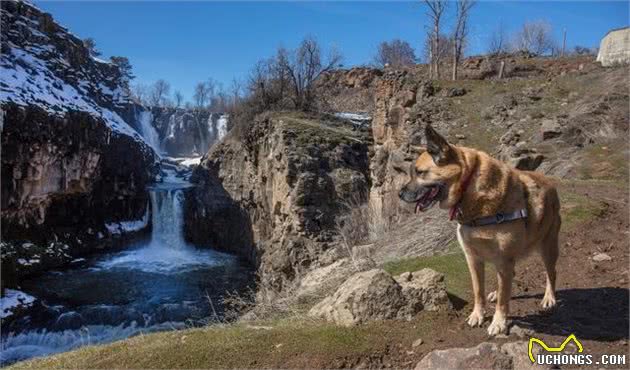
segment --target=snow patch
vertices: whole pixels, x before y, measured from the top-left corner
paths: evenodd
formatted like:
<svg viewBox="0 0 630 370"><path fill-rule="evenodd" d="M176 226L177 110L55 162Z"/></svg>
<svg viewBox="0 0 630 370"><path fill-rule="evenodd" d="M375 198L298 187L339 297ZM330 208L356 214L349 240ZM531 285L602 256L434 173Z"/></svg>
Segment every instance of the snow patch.
<svg viewBox="0 0 630 370"><path fill-rule="evenodd" d="M358 126L366 126L372 121L372 117L367 114L363 113L337 112L339 113L333 113L335 117L343 119L350 121L353 125Z"/></svg>
<svg viewBox="0 0 630 370"><path fill-rule="evenodd" d="M18 290L6 289L5 292L5 296L0 298L0 318L3 319L13 315L15 309L22 307L30 307L37 298L25 293Z"/></svg>
<svg viewBox="0 0 630 370"><path fill-rule="evenodd" d="M144 216L141 220L135 220L118 222L110 223L106 224L105 226L111 234L115 234L118 235L127 233L140 231L148 226L149 214L149 205L147 204Z"/></svg>

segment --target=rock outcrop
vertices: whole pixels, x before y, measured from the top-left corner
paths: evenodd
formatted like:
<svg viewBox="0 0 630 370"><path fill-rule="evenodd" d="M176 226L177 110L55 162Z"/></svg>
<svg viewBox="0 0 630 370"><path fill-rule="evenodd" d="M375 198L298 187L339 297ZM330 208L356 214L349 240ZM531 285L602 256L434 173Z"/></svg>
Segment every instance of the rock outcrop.
<svg viewBox="0 0 630 370"><path fill-rule="evenodd" d="M475 347L465 348L453 348L442 350L435 350L426 355L415 367L416 370L443 369L512 369L516 370L537 369L544 369L548 367L532 364L529 358L528 349L528 344L525 340L517 342L511 342L500 345L495 343L483 342ZM535 353L539 353L539 348L535 348Z"/></svg>
<svg viewBox="0 0 630 370"><path fill-rule="evenodd" d="M612 30L607 33L601 41L597 58L597 61L601 63L605 67L630 63L630 27L626 27L624 28Z"/></svg>
<svg viewBox="0 0 630 370"><path fill-rule="evenodd" d="M408 272L394 278L382 269L375 269L355 274L346 280L335 293L327 297L312 308L309 312L310 316L323 318L344 326L351 326L374 320L395 319L410 319L419 312L423 310L432 311L445 310L451 307L447 294L443 275L427 268L413 273Z"/></svg>
<svg viewBox="0 0 630 370"><path fill-rule="evenodd" d="M257 266L263 283L276 290L281 290L285 284L317 265L325 251L333 247L337 239L336 218L345 212L345 206L369 190L368 163L369 133L345 121L329 117L308 116L295 113L287 114L278 113L259 116L254 122L236 128L220 143L214 147L193 174L193 180L198 186L186 197L186 236L195 243L237 253L247 258Z"/></svg>
<svg viewBox="0 0 630 370"><path fill-rule="evenodd" d="M39 265L41 270L67 262L72 256L108 245L107 223L141 219L146 212L148 199L146 186L155 173L155 153L139 133L124 119L136 108L125 93L122 76L117 66L91 57L83 42L53 21L50 15L25 2L7 1L1 3L2 33L2 55L0 59L0 101L4 112L2 131L2 176L3 284L11 284L23 273L37 270L33 265ZM25 248L34 243L37 247ZM42 253L51 255L43 258Z"/></svg>

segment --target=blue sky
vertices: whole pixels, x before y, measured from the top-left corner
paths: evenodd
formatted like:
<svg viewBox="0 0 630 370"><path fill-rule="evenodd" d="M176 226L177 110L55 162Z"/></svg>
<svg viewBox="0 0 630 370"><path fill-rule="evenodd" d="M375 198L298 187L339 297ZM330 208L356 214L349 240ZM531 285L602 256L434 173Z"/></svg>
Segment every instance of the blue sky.
<svg viewBox="0 0 630 370"><path fill-rule="evenodd" d="M228 87L233 77L244 79L255 62L261 58L270 56L278 46L293 47L306 35L313 35L326 47L334 45L343 53L345 66L370 63L379 42L396 38L406 40L420 53L428 20L420 2L360 2L356 1L336 2L264 2L102 1L39 1L34 2L80 38L93 37L105 58L114 55L127 56L134 67L136 82L147 83L163 78L170 82L174 90L179 90L190 100L195 82L211 77ZM515 30L525 21L543 19L551 23L558 40L566 27L568 45L598 46L600 39L610 29L629 25L629 3L625 1L479 1L472 10L469 54L484 53L491 33L501 21L509 33ZM453 17L449 12L445 25L448 30Z"/></svg>

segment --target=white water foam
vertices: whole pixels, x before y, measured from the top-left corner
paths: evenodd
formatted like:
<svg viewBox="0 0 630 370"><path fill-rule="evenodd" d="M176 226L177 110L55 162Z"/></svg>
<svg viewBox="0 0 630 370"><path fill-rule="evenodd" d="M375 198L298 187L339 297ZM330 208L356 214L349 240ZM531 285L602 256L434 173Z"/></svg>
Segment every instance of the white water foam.
<svg viewBox="0 0 630 370"><path fill-rule="evenodd" d="M197 249L189 245L185 241L183 233L183 191L179 189L156 189L150 191L152 214L152 231L151 240L147 245L118 254L112 258L98 263L95 268L106 269L123 268L155 273L170 273L223 264L234 257L216 251Z"/></svg>

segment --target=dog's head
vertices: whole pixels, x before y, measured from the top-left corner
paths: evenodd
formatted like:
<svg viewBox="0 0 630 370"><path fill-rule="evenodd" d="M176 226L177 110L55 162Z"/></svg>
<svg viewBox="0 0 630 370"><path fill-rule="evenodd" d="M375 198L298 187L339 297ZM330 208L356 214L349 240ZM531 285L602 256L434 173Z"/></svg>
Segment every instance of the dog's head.
<svg viewBox="0 0 630 370"><path fill-rule="evenodd" d="M425 129L425 136L427 145L426 149L411 166L409 175L411 180L399 191L399 196L403 201L416 204L416 211L424 211L430 208L439 201L440 208L446 209L455 205L458 200L457 194L463 171L456 148L448 143L446 139L434 130L431 126L427 125Z"/></svg>

